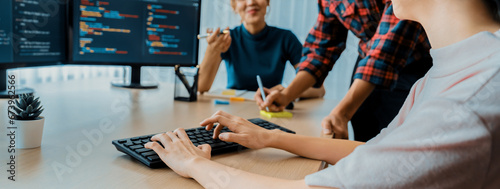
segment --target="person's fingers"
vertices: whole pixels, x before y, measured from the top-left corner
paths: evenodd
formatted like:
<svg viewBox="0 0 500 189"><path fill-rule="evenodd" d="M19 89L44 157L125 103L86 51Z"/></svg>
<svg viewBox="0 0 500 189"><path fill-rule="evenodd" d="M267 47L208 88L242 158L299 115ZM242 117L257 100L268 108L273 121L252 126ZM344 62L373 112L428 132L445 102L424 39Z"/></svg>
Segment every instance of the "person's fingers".
<svg viewBox="0 0 500 189"><path fill-rule="evenodd" d="M208 38L207 36L207 42L210 43L216 43L217 41L219 31L220 33L220 28L218 28L214 31L210 32L212 34L210 34Z"/></svg>
<svg viewBox="0 0 500 189"><path fill-rule="evenodd" d="M264 102L262 98L262 96L260 90L261 89L257 89L256 94L255 92L254 98L256 102L256 103L262 110L262 107L260 106L262 106Z"/></svg>
<svg viewBox="0 0 500 189"><path fill-rule="evenodd" d="M163 147L159 144L156 142L149 142L145 144L144 147L148 149L152 149L154 151L161 157L162 156L166 153L167 153Z"/></svg>
<svg viewBox="0 0 500 189"><path fill-rule="evenodd" d="M240 142L244 136L241 134L233 133L225 132L227 133L223 133L219 135L220 140L222 140L228 142L233 142L240 143Z"/></svg>
<svg viewBox="0 0 500 189"><path fill-rule="evenodd" d="M266 99L263 104L265 106L270 106L274 103L273 102L277 100L281 95L279 91L271 91L266 97Z"/></svg>
<svg viewBox="0 0 500 189"><path fill-rule="evenodd" d="M179 139L177 135L172 132L168 131L170 132L166 132L166 133L170 138L172 141L173 142L179 141Z"/></svg>
<svg viewBox="0 0 500 189"><path fill-rule="evenodd" d="M206 122L204 121L208 119L208 118L203 121L201 122L200 123L201 126L205 126L206 130L210 130L215 126L217 126L214 124L218 122ZM223 111L220 110L218 111L211 116L212 117L219 115L226 115L231 116L230 114L226 113Z"/></svg>
<svg viewBox="0 0 500 189"><path fill-rule="evenodd" d="M207 28L206 32L208 33L212 33L213 32L213 28Z"/></svg>
<svg viewBox="0 0 500 189"><path fill-rule="evenodd" d="M175 134L180 138L178 139L185 140L191 141L190 140L188 136L183 128L179 128L175 130L174 133Z"/></svg>
<svg viewBox="0 0 500 189"><path fill-rule="evenodd" d="M220 115L217 115L213 116L204 120L199 124L203 126L206 125L208 125L210 123L218 123L228 127L231 129L230 127L233 126L232 123L232 121L228 118L224 116Z"/></svg>
<svg viewBox="0 0 500 189"><path fill-rule="evenodd" d="M282 106L277 106L273 104L274 105L268 106L268 107L271 112L280 112L284 110L284 107Z"/></svg>
<svg viewBox="0 0 500 189"><path fill-rule="evenodd" d="M197 146L197 147L205 153L210 154L210 153L212 149L210 145L209 144L205 144Z"/></svg>
<svg viewBox="0 0 500 189"><path fill-rule="evenodd" d="M270 111L283 111L285 105L280 103L278 99L282 98L282 93L281 95L280 91L274 90L275 91L271 91L269 95L267 95L265 102L261 105L264 107L269 107L270 109Z"/></svg>
<svg viewBox="0 0 500 189"><path fill-rule="evenodd" d="M161 133L161 134L154 135L151 139L153 141L158 141L166 148L172 143L172 139L165 133Z"/></svg>
<svg viewBox="0 0 500 189"><path fill-rule="evenodd" d="M224 127L224 126L220 124L214 129L213 134L213 139L217 139L221 131Z"/></svg>
<svg viewBox="0 0 500 189"><path fill-rule="evenodd" d="M326 119L323 119L321 126L322 124L322 130L323 134L328 134L326 135L332 134L332 127L333 127L331 123L330 119L324 118Z"/></svg>
<svg viewBox="0 0 500 189"><path fill-rule="evenodd" d="M208 119L208 118L203 121L201 122L200 123L201 126L205 126L206 128L206 130L210 130L215 126L217 125L213 125L218 122L207 122L209 123L203 122ZM220 110L218 111L211 116L212 117L219 115L230 115L228 114L227 114L224 112Z"/></svg>

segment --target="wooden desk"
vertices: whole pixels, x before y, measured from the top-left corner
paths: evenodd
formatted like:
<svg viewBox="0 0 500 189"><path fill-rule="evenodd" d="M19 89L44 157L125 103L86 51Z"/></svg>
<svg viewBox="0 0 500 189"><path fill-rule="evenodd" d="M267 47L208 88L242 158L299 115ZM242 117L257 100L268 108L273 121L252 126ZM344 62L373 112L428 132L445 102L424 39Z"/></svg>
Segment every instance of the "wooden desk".
<svg viewBox="0 0 500 189"><path fill-rule="evenodd" d="M6 163L10 155L7 151L8 142L6 134L7 120L7 99L0 100L0 113L1 117L0 128L0 182L1 188L128 188L136 187L159 188L202 188L195 180L180 177L168 168L158 169L151 169L128 156L116 150L111 141L117 139L173 130L178 127L187 128L198 127L201 120L210 116L218 110L222 110L246 118L260 117L259 112L254 102L231 102L231 105L214 105L212 98L200 96L198 102L179 102L173 100L173 85L162 83L157 90L131 90L110 87L110 81L101 79L89 81L71 81L63 83L50 83L34 87L46 110L43 114L46 118L41 149L16 150L16 182L7 179L8 175ZM254 173L286 179L299 179L318 170L321 162L300 157L281 150L268 148L259 150L246 150L239 152L215 156L213 160L226 165ZM270 121L293 130L302 135L319 136L321 119L329 113L335 103L319 99L302 101L295 105L294 115L293 119L270 119ZM101 130L100 125L108 126L110 130ZM223 176L223 174L213 173L207 170L208 174Z"/></svg>

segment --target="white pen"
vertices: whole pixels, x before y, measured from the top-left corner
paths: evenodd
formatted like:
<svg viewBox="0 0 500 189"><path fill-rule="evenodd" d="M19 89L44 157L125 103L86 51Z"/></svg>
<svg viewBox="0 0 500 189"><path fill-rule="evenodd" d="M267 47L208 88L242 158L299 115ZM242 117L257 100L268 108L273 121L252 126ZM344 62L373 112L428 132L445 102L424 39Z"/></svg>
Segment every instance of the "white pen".
<svg viewBox="0 0 500 189"><path fill-rule="evenodd" d="M261 79L259 75L256 76L259 88L261 92L262 98L264 101L266 100L265 95L264 88L263 90L263 85ZM269 113L269 108L267 107L266 108L266 109Z"/></svg>
<svg viewBox="0 0 500 189"><path fill-rule="evenodd" d="M206 38L210 36L211 34L212 33L208 33L206 34L201 34L197 35L197 38L200 39ZM223 30L219 33L222 34L228 34L229 32L229 30Z"/></svg>

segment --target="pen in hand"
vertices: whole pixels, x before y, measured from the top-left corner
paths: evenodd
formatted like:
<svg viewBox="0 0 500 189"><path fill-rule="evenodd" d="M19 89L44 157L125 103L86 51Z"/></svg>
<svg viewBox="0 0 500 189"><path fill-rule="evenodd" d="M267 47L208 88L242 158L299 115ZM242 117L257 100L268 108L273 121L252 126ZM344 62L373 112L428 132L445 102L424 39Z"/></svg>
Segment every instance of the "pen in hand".
<svg viewBox="0 0 500 189"><path fill-rule="evenodd" d="M206 34L201 34L197 35L197 38L200 39L206 38L210 36L211 34L212 33L208 33ZM229 32L229 30L224 30L220 31L220 34L228 34Z"/></svg>
<svg viewBox="0 0 500 189"><path fill-rule="evenodd" d="M261 79L259 75L256 76L258 85L262 96L263 101L267 100L266 99L265 94L262 83ZM269 112L270 111L268 107L266 107L267 112Z"/></svg>

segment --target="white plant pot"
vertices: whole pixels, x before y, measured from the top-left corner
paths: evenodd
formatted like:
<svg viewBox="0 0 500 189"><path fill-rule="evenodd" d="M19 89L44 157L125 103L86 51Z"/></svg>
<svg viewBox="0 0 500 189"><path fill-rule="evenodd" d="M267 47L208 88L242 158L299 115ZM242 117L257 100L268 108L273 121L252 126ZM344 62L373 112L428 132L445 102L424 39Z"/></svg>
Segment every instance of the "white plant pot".
<svg viewBox="0 0 500 189"><path fill-rule="evenodd" d="M40 117L40 119L34 120L15 120L15 123L17 127L15 138L16 144L16 148L23 149L32 148L36 148L41 146L43 131L44 121L44 117Z"/></svg>

